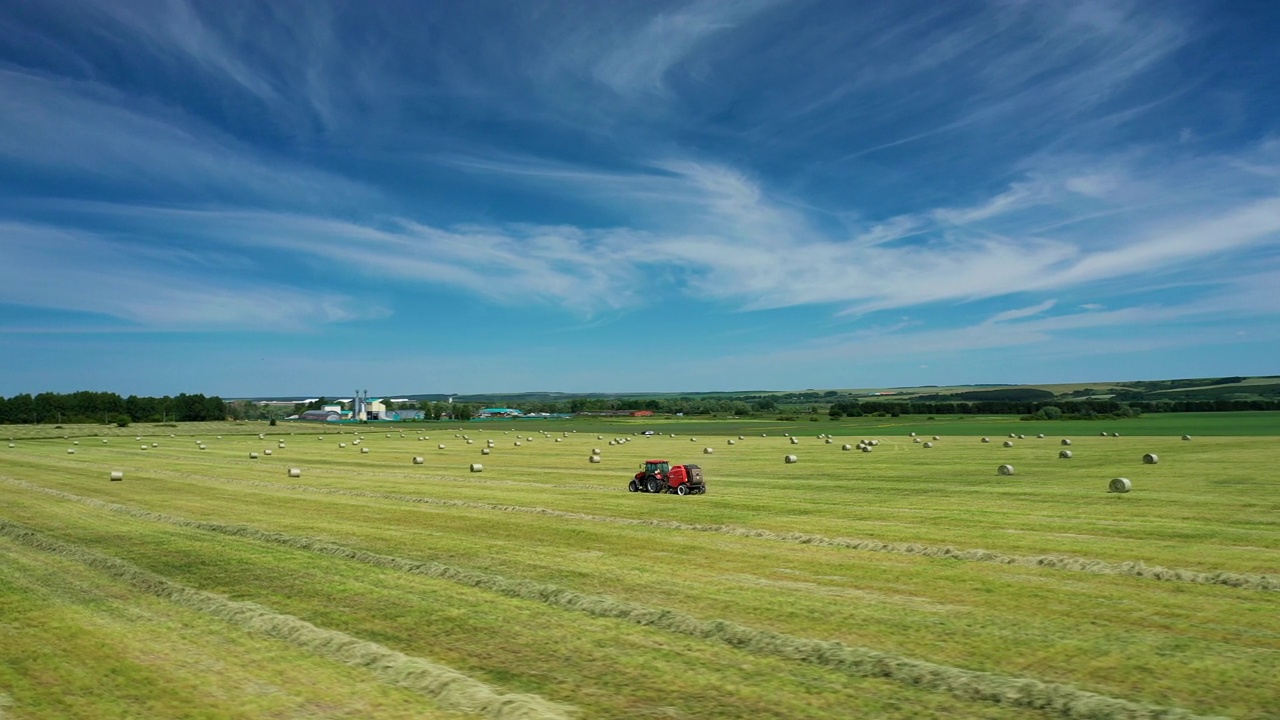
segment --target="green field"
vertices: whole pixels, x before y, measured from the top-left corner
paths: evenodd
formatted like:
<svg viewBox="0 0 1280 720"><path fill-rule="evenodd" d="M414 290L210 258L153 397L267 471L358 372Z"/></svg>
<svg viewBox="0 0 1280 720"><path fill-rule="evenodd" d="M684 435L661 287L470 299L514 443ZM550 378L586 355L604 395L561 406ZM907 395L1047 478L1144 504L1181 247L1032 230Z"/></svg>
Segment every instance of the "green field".
<svg viewBox="0 0 1280 720"><path fill-rule="evenodd" d="M1276 717L1280 694L1280 413L1156 414L1117 421L1021 422L1014 418L866 418L787 423L743 420L613 419L346 428L253 424L3 427L0 439L0 716L18 718L254 717L903 718L1035 718ZM649 456L699 463L709 479L706 496L628 494L626 479ZM869 454L840 448L861 439L880 440ZM1114 477L1130 478L1132 493L1107 493Z"/></svg>

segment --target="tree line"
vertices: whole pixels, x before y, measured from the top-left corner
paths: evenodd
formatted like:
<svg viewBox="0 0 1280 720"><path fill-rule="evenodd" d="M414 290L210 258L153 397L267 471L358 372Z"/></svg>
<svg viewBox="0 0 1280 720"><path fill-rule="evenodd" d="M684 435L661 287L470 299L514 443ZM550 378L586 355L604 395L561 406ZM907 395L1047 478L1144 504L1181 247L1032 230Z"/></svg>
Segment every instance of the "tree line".
<svg viewBox="0 0 1280 720"><path fill-rule="evenodd" d="M80 391L66 394L53 393L21 394L8 398L0 397L0 424L101 423L127 424L133 422L202 421L224 420L229 417L227 404L218 396L208 397L202 394L155 397L121 396L115 393Z"/></svg>

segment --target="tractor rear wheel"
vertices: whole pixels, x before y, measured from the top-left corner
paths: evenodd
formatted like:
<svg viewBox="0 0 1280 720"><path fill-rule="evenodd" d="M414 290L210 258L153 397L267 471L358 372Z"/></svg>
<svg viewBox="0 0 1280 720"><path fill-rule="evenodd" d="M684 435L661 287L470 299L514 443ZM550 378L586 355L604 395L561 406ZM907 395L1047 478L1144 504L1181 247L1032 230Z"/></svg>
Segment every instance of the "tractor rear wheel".
<svg viewBox="0 0 1280 720"><path fill-rule="evenodd" d="M661 489L661 486L656 478L651 477L647 481L647 486L648 492L653 493L659 493Z"/></svg>
<svg viewBox="0 0 1280 720"><path fill-rule="evenodd" d="M677 495L681 496L685 496L689 494L689 488L687 484L680 484L675 490Z"/></svg>
<svg viewBox="0 0 1280 720"><path fill-rule="evenodd" d="M637 492L641 490L639 483L633 478L628 485L628 492Z"/></svg>

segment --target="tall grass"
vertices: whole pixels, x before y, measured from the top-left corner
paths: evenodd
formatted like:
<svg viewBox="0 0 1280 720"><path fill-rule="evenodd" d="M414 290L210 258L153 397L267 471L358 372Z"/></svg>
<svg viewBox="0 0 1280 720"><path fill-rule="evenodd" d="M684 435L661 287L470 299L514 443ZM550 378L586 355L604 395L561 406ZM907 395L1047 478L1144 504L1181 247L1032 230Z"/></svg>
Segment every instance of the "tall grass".
<svg viewBox="0 0 1280 720"><path fill-rule="evenodd" d="M276 612L256 603L233 601L216 594L181 585L122 560L93 552L83 547L59 541L7 520L0 519L0 534L28 547L74 560L153 595L221 619L249 631L271 636L345 664L366 669L385 681L419 692L431 698L443 708L504 720L550 720L570 717L565 709L534 695L501 693L490 686L451 669L341 632L317 627L297 617Z"/></svg>
<svg viewBox="0 0 1280 720"><path fill-rule="evenodd" d="M435 562L412 560L346 547L318 539L261 530L252 527L186 519L99 500L6 478L8 483L129 517L270 543L370 565L445 580L507 596L725 644L744 651L808 663L866 677L879 677L968 699L1044 711L1064 718L1100 720L1165 720L1196 718L1186 710L1138 703L1081 690L1070 685L959 668L831 641L803 638L722 620L703 620L679 611L641 606L603 595L590 595L549 584L472 571ZM296 626L286 621L260 623L256 618L269 611L249 603L235 603L209 593L181 588L182 593L193 593L200 610L209 606L203 596L217 598L214 602L249 608L220 616L247 621L248 625L356 665L383 667L382 653L416 661L386 648L318 628L290 616L276 616L301 624ZM134 582L165 596L177 586L130 565L45 538L19 526L0 520L0 532L30 545L65 554ZM492 715L482 691L468 687L459 700L496 717L555 717L551 715ZM498 705L498 709L516 708L525 713L546 710L535 697L526 705ZM402 684L403 671L396 671L388 678ZM457 673L427 663L441 673ZM524 699L528 696L495 696Z"/></svg>

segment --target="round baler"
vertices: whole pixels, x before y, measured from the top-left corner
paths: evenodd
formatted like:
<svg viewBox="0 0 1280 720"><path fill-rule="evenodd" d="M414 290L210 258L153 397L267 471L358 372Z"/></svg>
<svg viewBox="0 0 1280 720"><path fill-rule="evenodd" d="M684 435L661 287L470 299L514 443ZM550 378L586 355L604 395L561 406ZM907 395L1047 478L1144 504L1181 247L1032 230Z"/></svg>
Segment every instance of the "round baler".
<svg viewBox="0 0 1280 720"><path fill-rule="evenodd" d="M628 491L635 492L661 493L668 492L683 496L691 494L702 494L706 492L706 486L701 468L695 464L672 465L666 460L648 460L641 464L640 469L628 484Z"/></svg>

